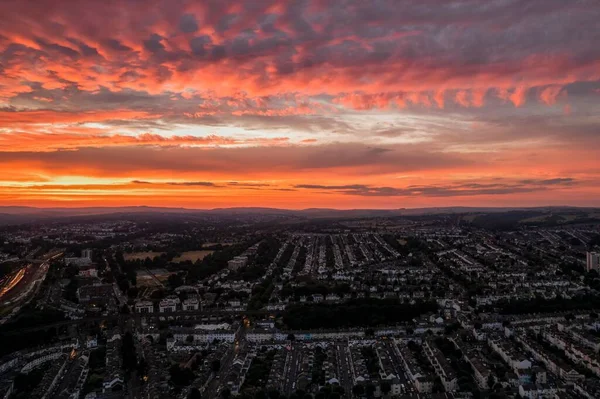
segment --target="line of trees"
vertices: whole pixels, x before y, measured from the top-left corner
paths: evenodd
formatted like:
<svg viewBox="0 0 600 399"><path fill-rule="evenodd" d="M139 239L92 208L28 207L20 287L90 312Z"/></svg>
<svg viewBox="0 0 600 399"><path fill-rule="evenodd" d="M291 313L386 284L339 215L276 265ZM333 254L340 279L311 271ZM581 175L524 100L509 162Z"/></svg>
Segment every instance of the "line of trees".
<svg viewBox="0 0 600 399"><path fill-rule="evenodd" d="M437 303L425 301L412 304L403 303L397 299L385 299L364 298L355 299L339 304L330 304L320 303L292 305L284 312L283 321L291 329L307 329L353 327L372 327L380 325L389 325L409 321L425 313L437 311Z"/></svg>

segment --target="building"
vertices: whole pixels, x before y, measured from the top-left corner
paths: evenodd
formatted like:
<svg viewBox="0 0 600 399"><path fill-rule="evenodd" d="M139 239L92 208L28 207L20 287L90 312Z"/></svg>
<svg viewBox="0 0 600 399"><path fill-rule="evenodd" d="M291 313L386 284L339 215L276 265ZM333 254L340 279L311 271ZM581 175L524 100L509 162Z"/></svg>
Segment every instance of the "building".
<svg viewBox="0 0 600 399"><path fill-rule="evenodd" d="M161 313L170 312L174 312L176 311L177 303L174 299L170 298L166 298L162 300L161 300L159 304L159 312Z"/></svg>
<svg viewBox="0 0 600 399"><path fill-rule="evenodd" d="M198 299L196 298L190 298L184 300L182 306L182 310L187 311L195 311L199 310L200 303Z"/></svg>
<svg viewBox="0 0 600 399"><path fill-rule="evenodd" d="M137 301L135 305L135 312L138 313L153 313L154 311L154 307L152 302L150 301Z"/></svg>
<svg viewBox="0 0 600 399"><path fill-rule="evenodd" d="M120 332L116 330L107 338L106 347L106 361L105 374L102 387L104 393L122 389L124 382L124 377L122 371L121 345L122 345Z"/></svg>
<svg viewBox="0 0 600 399"><path fill-rule="evenodd" d="M82 258L86 258L90 260L91 262L92 258L92 250L90 249L84 249L82 252Z"/></svg>
<svg viewBox="0 0 600 399"><path fill-rule="evenodd" d="M65 264L67 265L71 265L79 267L88 266L92 264L92 250L88 249L82 251L82 256L80 257L65 257Z"/></svg>
<svg viewBox="0 0 600 399"><path fill-rule="evenodd" d="M433 367L436 373L441 380L444 387L447 392L452 392L458 390L458 382L457 377L453 369L448 362L443 354L433 341L434 340L426 340L423 345L423 349L426 356Z"/></svg>
<svg viewBox="0 0 600 399"><path fill-rule="evenodd" d="M96 268L92 265L87 265L79 267L78 274L81 277L93 278L98 277L98 272Z"/></svg>
<svg viewBox="0 0 600 399"><path fill-rule="evenodd" d="M104 306L109 304L114 301L114 293L112 284L95 284L93 285L89 285L83 286L78 288L77 293L78 299L81 304L86 304Z"/></svg>
<svg viewBox="0 0 600 399"><path fill-rule="evenodd" d="M232 270L236 270L238 269L246 266L248 261L248 257L246 256L236 256L228 262L228 269Z"/></svg>
<svg viewBox="0 0 600 399"><path fill-rule="evenodd" d="M586 255L586 269L588 272L592 270L596 270L600 269L600 253L596 252L587 252Z"/></svg>

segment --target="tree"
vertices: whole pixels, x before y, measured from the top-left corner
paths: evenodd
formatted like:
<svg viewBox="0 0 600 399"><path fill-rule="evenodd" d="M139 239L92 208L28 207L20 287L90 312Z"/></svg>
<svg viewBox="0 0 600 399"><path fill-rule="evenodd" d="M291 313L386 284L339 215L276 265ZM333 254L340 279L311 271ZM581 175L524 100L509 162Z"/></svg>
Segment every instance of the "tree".
<svg viewBox="0 0 600 399"><path fill-rule="evenodd" d="M136 367L137 363L137 358L134 340L132 334L128 331L124 336L121 348L123 363L123 369L127 371L132 371Z"/></svg>
<svg viewBox="0 0 600 399"><path fill-rule="evenodd" d="M220 395L222 398L227 399L231 397L231 392L229 388L225 388L221 391Z"/></svg>
<svg viewBox="0 0 600 399"><path fill-rule="evenodd" d="M365 387L365 392L368 398L370 398L374 397L374 392L375 394L376 389L375 385L371 383L367 383Z"/></svg>
<svg viewBox="0 0 600 399"><path fill-rule="evenodd" d="M354 385L352 389L352 392L354 396L360 396L364 395L365 391L365 389L363 385L361 384L356 384L358 385Z"/></svg>
<svg viewBox="0 0 600 399"><path fill-rule="evenodd" d="M181 368L178 364L174 364L169 370L170 375L172 384L176 386L181 387L189 385L194 378L195 377L194 372L187 368Z"/></svg>
<svg viewBox="0 0 600 399"><path fill-rule="evenodd" d="M267 399L267 393L265 392L266 391L260 390L254 394L254 399Z"/></svg>
<svg viewBox="0 0 600 399"><path fill-rule="evenodd" d="M192 335L188 335L186 338L186 342L188 343L192 343L194 340L194 336Z"/></svg>
<svg viewBox="0 0 600 399"><path fill-rule="evenodd" d="M219 359L216 359L211 362L211 369L213 373L217 373L220 369L221 367L221 363Z"/></svg>
<svg viewBox="0 0 600 399"><path fill-rule="evenodd" d="M287 340L290 341L295 341L295 335L291 333L289 335L288 333Z"/></svg>
<svg viewBox="0 0 600 399"><path fill-rule="evenodd" d="M382 381L381 386L380 384L381 392L385 395L386 395L390 393L392 388L391 385L392 384L388 381Z"/></svg>
<svg viewBox="0 0 600 399"><path fill-rule="evenodd" d="M195 387L191 389L189 395L188 394L188 399L202 399L201 396L200 392L197 387L196 389Z"/></svg>
<svg viewBox="0 0 600 399"><path fill-rule="evenodd" d="M433 387L432 390L433 393L441 393L445 392L445 389L442 382L440 377L437 377L434 381Z"/></svg>
<svg viewBox="0 0 600 399"><path fill-rule="evenodd" d="M183 285L184 282L182 278L179 274L171 274L168 278L167 282L170 287L174 289L182 285Z"/></svg>
<svg viewBox="0 0 600 399"><path fill-rule="evenodd" d="M269 399L279 399L281 396L280 392L278 390L274 389L273 389L269 391L268 394Z"/></svg>
<svg viewBox="0 0 600 399"><path fill-rule="evenodd" d="M142 357L138 363L137 368L137 372L139 377L143 379L143 377L147 375L148 370L148 366L146 361L145 358Z"/></svg>
<svg viewBox="0 0 600 399"><path fill-rule="evenodd" d="M127 296L132 299L134 299L137 297L138 293L138 288L134 286L135 287L130 287L127 292Z"/></svg>
<svg viewBox="0 0 600 399"><path fill-rule="evenodd" d="M565 320L569 322L573 322L571 321L575 320L575 316L571 313L565 315Z"/></svg>

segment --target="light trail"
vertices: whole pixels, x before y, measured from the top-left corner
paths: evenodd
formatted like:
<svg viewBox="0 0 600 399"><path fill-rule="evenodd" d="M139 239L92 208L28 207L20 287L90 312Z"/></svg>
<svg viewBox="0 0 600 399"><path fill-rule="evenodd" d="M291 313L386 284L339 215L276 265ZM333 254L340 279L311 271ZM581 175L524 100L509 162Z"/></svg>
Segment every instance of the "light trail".
<svg viewBox="0 0 600 399"><path fill-rule="evenodd" d="M27 267L24 267L16 273L16 274L0 291L0 298L1 298L12 289L21 281L25 274Z"/></svg>

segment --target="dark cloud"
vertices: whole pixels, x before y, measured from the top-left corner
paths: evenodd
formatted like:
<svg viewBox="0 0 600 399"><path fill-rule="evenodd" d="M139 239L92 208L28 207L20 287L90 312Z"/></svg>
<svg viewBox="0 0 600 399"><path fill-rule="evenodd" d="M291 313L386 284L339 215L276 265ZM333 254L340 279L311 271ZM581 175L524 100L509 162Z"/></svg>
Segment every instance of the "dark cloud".
<svg viewBox="0 0 600 399"><path fill-rule="evenodd" d="M179 27L182 32L187 33L192 33L197 31L199 27L195 17L193 14L185 14L183 15L182 15L179 23Z"/></svg>
<svg viewBox="0 0 600 399"><path fill-rule="evenodd" d="M124 45L118 40L114 39L106 39L104 42L109 48L116 51L127 52L131 51L133 50L129 47Z"/></svg>
<svg viewBox="0 0 600 399"><path fill-rule="evenodd" d="M192 186L215 187L220 187L220 186L212 182L197 181L193 181L173 182L174 181L166 182L155 182L136 180L130 182L134 184L147 185L153 185L160 184L164 185L181 186Z"/></svg>
<svg viewBox="0 0 600 399"><path fill-rule="evenodd" d="M413 185L401 188L393 187L380 187L360 184L352 185L323 185L307 184L295 185L294 187L298 189L304 189L330 191L349 195L373 197L392 197L396 196L405 197L413 196L436 197L445 197L491 195L503 195L543 191L550 189L557 186L569 186L576 183L576 180L572 178L557 178L544 180L532 179L522 180L517 182L495 183L457 183L450 185L422 185L424 186Z"/></svg>
<svg viewBox="0 0 600 399"><path fill-rule="evenodd" d="M211 43L211 40L209 36L203 35L205 36L200 36L192 38L189 43L191 51L192 51L194 55L200 56L204 56L207 52L206 47L206 45Z"/></svg>
<svg viewBox="0 0 600 399"><path fill-rule="evenodd" d="M153 33L147 41L146 39L143 43L145 48L149 51L153 53L156 53L165 50L165 46L160 42L163 40L163 37L157 34Z"/></svg>
<svg viewBox="0 0 600 399"><path fill-rule="evenodd" d="M257 183L239 182L228 182L227 184L230 186L238 187L257 188L265 187L269 187L272 185L265 183Z"/></svg>
<svg viewBox="0 0 600 399"><path fill-rule="evenodd" d="M534 180L528 179L519 181L523 184L532 184L541 186L564 185L568 185L573 184L577 181L576 180L572 178L552 178L554 179Z"/></svg>

